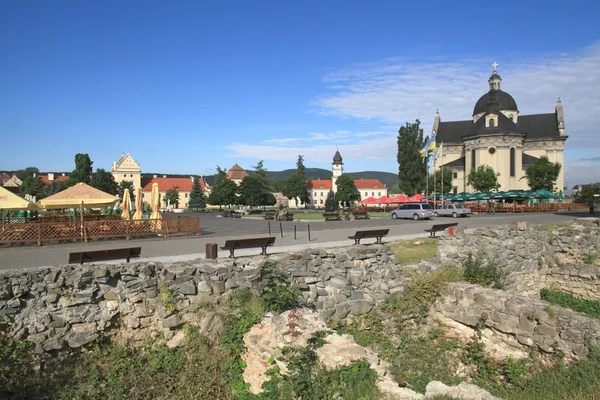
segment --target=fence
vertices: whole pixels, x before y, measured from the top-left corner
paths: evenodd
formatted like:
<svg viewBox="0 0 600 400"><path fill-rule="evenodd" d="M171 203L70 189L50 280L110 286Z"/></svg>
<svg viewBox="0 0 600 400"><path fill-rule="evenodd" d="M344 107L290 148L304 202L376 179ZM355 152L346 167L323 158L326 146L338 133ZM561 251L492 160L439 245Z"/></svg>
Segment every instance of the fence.
<svg viewBox="0 0 600 400"><path fill-rule="evenodd" d="M186 217L180 216L175 218L136 220L116 220L108 219L99 221L69 222L36 222L4 224L0 225L0 244L9 243L35 243L39 246L45 242L68 241L86 241L93 239L126 238L145 237L161 235L165 237L176 234L200 234L200 217Z"/></svg>

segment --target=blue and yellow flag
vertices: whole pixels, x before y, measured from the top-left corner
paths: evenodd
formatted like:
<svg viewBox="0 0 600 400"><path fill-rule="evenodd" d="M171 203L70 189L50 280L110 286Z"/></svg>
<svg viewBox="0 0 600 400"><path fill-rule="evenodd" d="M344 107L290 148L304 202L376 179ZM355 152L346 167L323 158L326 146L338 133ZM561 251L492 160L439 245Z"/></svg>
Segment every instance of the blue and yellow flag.
<svg viewBox="0 0 600 400"><path fill-rule="evenodd" d="M418 152L422 155L421 156L425 157L426 153L427 153L436 149L436 136L434 133L425 144Z"/></svg>

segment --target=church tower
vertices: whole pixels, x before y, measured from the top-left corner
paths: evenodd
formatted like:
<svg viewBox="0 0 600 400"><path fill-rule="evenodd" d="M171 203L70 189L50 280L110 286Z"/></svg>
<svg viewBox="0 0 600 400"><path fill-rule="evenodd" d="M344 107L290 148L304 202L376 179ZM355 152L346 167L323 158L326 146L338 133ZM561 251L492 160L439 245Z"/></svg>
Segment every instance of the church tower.
<svg viewBox="0 0 600 400"><path fill-rule="evenodd" d="M343 174L343 162L342 157L339 151L336 151L336 152L333 158L332 169L332 189L334 193L337 191L337 186L336 184L337 178Z"/></svg>

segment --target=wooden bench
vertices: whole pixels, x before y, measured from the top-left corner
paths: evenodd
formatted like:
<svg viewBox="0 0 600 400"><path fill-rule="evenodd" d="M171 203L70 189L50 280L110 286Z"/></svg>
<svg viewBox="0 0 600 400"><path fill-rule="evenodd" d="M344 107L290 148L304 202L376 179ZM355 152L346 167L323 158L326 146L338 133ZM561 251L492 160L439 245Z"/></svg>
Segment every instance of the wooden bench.
<svg viewBox="0 0 600 400"><path fill-rule="evenodd" d="M341 220L341 214L337 212L326 212L322 214L325 219L325 221L336 220Z"/></svg>
<svg viewBox="0 0 600 400"><path fill-rule="evenodd" d="M267 211L264 216L264 219L270 220L274 220L276 215L276 212L274 211Z"/></svg>
<svg viewBox="0 0 600 400"><path fill-rule="evenodd" d="M234 258L234 252L236 249L257 248L261 248L262 250L261 255L267 255L266 248L269 246L273 246L276 238L273 236L258 238L243 239L239 239L227 240L220 250L230 250L230 256L228 257Z"/></svg>
<svg viewBox="0 0 600 400"><path fill-rule="evenodd" d="M430 233L430 237L435 237L436 232L441 231L443 231L448 228L453 227L458 225L458 223L446 223L444 224L435 224L429 229L425 229L425 231Z"/></svg>
<svg viewBox="0 0 600 400"><path fill-rule="evenodd" d="M249 210L247 213L250 215L257 215L261 214L263 210L257 209L253 209L255 210Z"/></svg>
<svg viewBox="0 0 600 400"><path fill-rule="evenodd" d="M126 259L129 263L131 258L138 258L141 254L141 247L135 247L133 248L124 248L105 250L97 250L77 252L69 253L69 264L75 263L79 263L99 261L121 259Z"/></svg>
<svg viewBox="0 0 600 400"><path fill-rule="evenodd" d="M354 219L369 219L369 216L367 211L354 211L353 213Z"/></svg>
<svg viewBox="0 0 600 400"><path fill-rule="evenodd" d="M241 218L242 216L243 215L239 212L235 211L226 211L222 213L222 217L225 218Z"/></svg>
<svg viewBox="0 0 600 400"><path fill-rule="evenodd" d="M354 239L356 244L360 244L360 239L371 238L377 238L376 243L381 245L382 241L382 237L387 236L389 229L382 229L378 230L368 230L358 231L352 236L348 236L349 239Z"/></svg>

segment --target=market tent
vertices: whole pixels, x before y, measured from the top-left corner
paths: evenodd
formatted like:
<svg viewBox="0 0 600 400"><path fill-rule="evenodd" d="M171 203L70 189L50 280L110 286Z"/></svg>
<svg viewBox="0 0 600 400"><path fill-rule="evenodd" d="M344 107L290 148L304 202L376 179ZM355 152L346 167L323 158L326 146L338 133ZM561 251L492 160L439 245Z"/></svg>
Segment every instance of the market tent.
<svg viewBox="0 0 600 400"><path fill-rule="evenodd" d="M38 201L38 205L45 209L62 209L79 207L94 208L99 208L113 206L119 200L118 197L102 191L83 183L77 183L77 184L42 200Z"/></svg>
<svg viewBox="0 0 600 400"><path fill-rule="evenodd" d="M399 195L394 197L390 199L392 203L399 203L408 202L408 196L401 194Z"/></svg>
<svg viewBox="0 0 600 400"><path fill-rule="evenodd" d="M359 200L359 204L364 205L371 205L378 204L377 201L377 199L373 197L368 197L364 199L360 201Z"/></svg>
<svg viewBox="0 0 600 400"><path fill-rule="evenodd" d="M420 194L415 194L415 195L408 197L407 201L410 202L420 202L423 198L424 196Z"/></svg>
<svg viewBox="0 0 600 400"><path fill-rule="evenodd" d="M387 196L382 196L377 199L377 204L389 204L393 202L392 199Z"/></svg>
<svg viewBox="0 0 600 400"><path fill-rule="evenodd" d="M0 209L7 210L39 210L40 208L37 204L23 198L13 193L2 187L0 187Z"/></svg>
<svg viewBox="0 0 600 400"><path fill-rule="evenodd" d="M545 189L542 189L535 192L534 193L535 196L539 198L552 198L556 199L560 197L560 196Z"/></svg>

